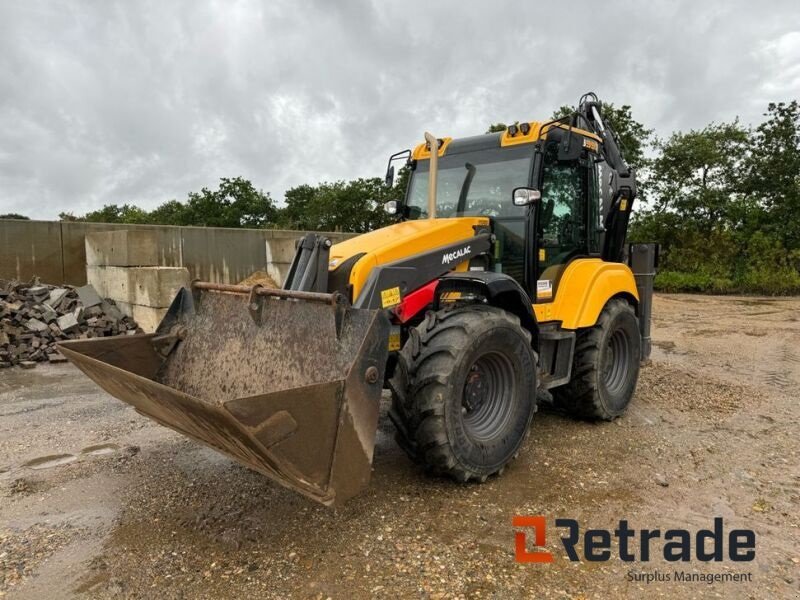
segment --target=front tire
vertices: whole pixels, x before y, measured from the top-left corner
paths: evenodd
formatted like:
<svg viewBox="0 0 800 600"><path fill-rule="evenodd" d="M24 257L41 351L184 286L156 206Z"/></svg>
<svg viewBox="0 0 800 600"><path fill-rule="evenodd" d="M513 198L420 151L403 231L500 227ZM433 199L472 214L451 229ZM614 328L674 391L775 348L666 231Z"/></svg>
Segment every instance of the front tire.
<svg viewBox="0 0 800 600"><path fill-rule="evenodd" d="M393 405L390 414L397 428L397 440L410 457L434 473L449 476L459 481L484 480L490 475L500 472L517 453L526 436L535 409L536 363L530 340L530 333L523 329L516 317L501 309L485 305L469 305L429 313L421 324L411 331L409 339L399 354L397 367L389 385L393 393Z"/></svg>
<svg viewBox="0 0 800 600"><path fill-rule="evenodd" d="M641 354L641 337L637 318L632 306L624 300L617 298L609 301L601 313L596 326L578 331L570 383L552 390L554 403L574 416L591 420L612 420L624 413L632 398L638 379Z"/></svg>

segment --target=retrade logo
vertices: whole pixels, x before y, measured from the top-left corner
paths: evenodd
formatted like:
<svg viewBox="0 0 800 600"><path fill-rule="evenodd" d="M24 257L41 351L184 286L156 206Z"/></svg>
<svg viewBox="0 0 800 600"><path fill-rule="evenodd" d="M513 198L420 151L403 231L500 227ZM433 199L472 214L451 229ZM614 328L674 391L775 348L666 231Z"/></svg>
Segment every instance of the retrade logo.
<svg viewBox="0 0 800 600"><path fill-rule="evenodd" d="M568 518L555 518L555 527L560 529L562 534L559 539L568 560L576 562L581 560L580 555L587 561L594 562L608 561L616 558L624 562L649 562L653 556L661 555L667 562L688 562L694 559L703 562L720 562L726 560L737 562L749 562L755 559L756 534L751 529L733 529L726 533L723 517L716 517L710 529L701 529L693 533L684 529L635 529L630 527L627 520L620 520L615 530L599 529L582 530L577 520ZM522 563L550 563L554 560L553 553L543 550L546 544L546 520L544 516L514 516L511 523L515 528L515 561Z"/></svg>
<svg viewBox="0 0 800 600"><path fill-rule="evenodd" d="M525 531L517 531L515 534L515 561L522 563L549 563L553 561L553 556L550 552L542 551L529 551L527 547L527 539ZM546 522L544 516L514 516L512 521L513 527L519 527L532 528L534 531L534 538L535 546L542 547L545 545L546 533Z"/></svg>

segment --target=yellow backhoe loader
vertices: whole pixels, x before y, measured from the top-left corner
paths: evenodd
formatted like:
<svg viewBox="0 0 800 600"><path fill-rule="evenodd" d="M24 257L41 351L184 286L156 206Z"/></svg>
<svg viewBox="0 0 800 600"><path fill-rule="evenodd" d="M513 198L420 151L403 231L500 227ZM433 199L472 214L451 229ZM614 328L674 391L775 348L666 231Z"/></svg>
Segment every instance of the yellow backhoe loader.
<svg viewBox="0 0 800 600"><path fill-rule="evenodd" d="M411 173L405 199L387 204L397 223L334 245L322 235L308 234L301 241L282 290L195 281L179 293L155 334L63 342L60 350L108 393L134 406L141 413L219 451L322 504L336 505L361 492L368 484L383 388L392 391L391 415L401 447L428 471L464 481L482 481L501 472L518 452L545 389L562 408L580 418L611 420L624 412L635 390L641 360L649 354L650 307L656 251L651 245L626 246L626 230L636 191L634 174L623 159L615 132L602 119L598 97L587 93L572 116L548 122L522 122L500 132L459 139L426 135L423 144L390 157L386 183L392 185L395 161L404 161Z"/></svg>

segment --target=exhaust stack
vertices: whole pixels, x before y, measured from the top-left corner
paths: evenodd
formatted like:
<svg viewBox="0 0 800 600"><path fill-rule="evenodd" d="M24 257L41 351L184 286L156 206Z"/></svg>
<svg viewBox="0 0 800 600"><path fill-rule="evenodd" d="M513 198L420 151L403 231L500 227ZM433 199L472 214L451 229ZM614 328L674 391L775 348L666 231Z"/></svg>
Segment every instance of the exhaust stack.
<svg viewBox="0 0 800 600"><path fill-rule="evenodd" d="M436 219L437 174L438 176L438 150L439 144L438 139L429 132L425 132L424 137L430 146L431 150L428 189L428 219Z"/></svg>

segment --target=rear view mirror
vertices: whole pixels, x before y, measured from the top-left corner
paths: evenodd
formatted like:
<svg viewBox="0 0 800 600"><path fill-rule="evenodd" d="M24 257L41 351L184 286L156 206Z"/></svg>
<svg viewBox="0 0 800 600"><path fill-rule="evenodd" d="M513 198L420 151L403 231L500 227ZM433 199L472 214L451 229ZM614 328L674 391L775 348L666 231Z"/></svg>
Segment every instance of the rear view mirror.
<svg viewBox="0 0 800 600"><path fill-rule="evenodd" d="M391 200L384 203L384 209L387 214L393 215L397 214L398 210L398 200Z"/></svg>
<svg viewBox="0 0 800 600"><path fill-rule="evenodd" d="M387 188L391 188L393 184L394 180L394 166L390 164L387 169L385 177L385 185Z"/></svg>
<svg viewBox="0 0 800 600"><path fill-rule="evenodd" d="M541 199L541 192L537 189L525 187L514 188L512 195L514 206L527 206L533 204Z"/></svg>

